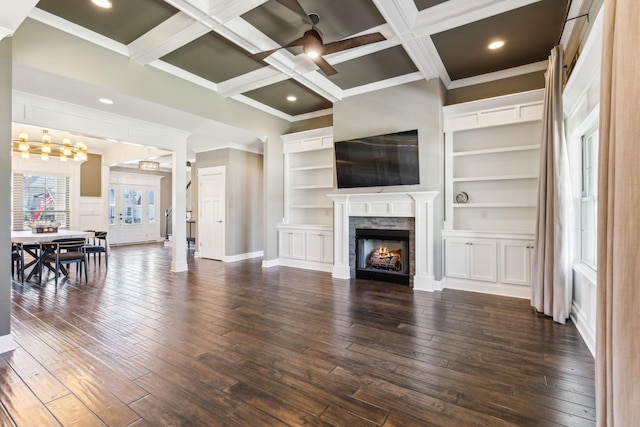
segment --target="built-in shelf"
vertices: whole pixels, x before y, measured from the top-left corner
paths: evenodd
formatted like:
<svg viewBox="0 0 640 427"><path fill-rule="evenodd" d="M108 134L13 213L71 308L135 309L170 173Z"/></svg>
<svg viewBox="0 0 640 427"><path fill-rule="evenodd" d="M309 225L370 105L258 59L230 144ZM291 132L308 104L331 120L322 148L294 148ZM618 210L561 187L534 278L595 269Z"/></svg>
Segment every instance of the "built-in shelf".
<svg viewBox="0 0 640 427"><path fill-rule="evenodd" d="M519 174L515 175L505 175L485 176L465 177L457 178L453 178L451 182L461 182L484 181L492 181L507 180L530 179L537 179L538 177L537 175L529 174Z"/></svg>
<svg viewBox="0 0 640 427"><path fill-rule="evenodd" d="M456 152L452 153L453 157L490 154L505 153L523 151L536 150L540 148L540 145L524 145L522 146L514 146L497 148L477 150Z"/></svg>

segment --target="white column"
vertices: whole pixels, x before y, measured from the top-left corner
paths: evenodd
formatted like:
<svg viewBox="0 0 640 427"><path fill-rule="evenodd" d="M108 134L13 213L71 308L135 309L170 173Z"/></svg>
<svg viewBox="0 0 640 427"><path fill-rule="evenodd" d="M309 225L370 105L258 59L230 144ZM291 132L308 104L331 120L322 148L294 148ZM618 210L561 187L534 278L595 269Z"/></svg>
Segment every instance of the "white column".
<svg viewBox="0 0 640 427"><path fill-rule="evenodd" d="M172 256L171 271L176 272L187 271L188 269L186 258L187 256L186 231L186 161L187 144L185 139L182 144L177 144L173 152L172 191Z"/></svg>
<svg viewBox="0 0 640 427"><path fill-rule="evenodd" d="M408 193L415 201L414 209L415 215L415 272L413 286L415 290L429 291L431 292L435 290L434 262L434 225L433 210L434 200L438 193L436 192L422 192L420 193Z"/></svg>
<svg viewBox="0 0 640 427"><path fill-rule="evenodd" d="M332 277L342 279L350 279L349 250L349 228L348 195L328 195L334 200L334 228L333 232L334 248L334 261Z"/></svg>

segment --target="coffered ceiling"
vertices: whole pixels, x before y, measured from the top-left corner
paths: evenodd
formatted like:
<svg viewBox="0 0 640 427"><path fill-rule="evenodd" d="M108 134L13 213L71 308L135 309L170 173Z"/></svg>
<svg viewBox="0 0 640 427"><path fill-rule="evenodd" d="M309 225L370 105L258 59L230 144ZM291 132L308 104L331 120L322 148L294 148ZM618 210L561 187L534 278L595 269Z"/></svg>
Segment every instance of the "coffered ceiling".
<svg viewBox="0 0 640 427"><path fill-rule="evenodd" d="M215 91L222 96L236 99L288 120L293 121L329 114L333 103L350 96L417 80L439 78L447 88L457 88L478 83L542 70L551 49L561 38L570 0L298 0L305 12L319 14L318 26L325 44L359 35L380 32L386 40L323 56L338 74L326 75L298 48L280 49L260 62L249 58L250 54L281 47L303 35L311 26L300 16L276 0L112 0L113 8L99 9L89 0L40 0L27 16L129 56L136 63L158 68ZM486 46L497 39L505 40L504 47L493 51ZM297 101L286 101L293 94Z"/></svg>

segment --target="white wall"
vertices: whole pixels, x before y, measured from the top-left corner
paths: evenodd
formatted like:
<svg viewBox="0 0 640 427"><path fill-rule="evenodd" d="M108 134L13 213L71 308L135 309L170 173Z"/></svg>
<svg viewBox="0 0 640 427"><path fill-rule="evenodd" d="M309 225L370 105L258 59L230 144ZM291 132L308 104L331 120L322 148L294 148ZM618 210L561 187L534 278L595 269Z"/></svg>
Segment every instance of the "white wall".
<svg viewBox="0 0 640 427"><path fill-rule="evenodd" d="M570 153L570 162L574 199L574 227L572 231L574 243L573 294L571 317L592 353L595 354L596 305L597 293L596 272L588 266L580 262L580 208L582 161L582 137L598 125L600 92L600 80L602 33L602 10L593 25L591 32L584 45L580 56L563 92L563 99L566 122L566 130Z"/></svg>

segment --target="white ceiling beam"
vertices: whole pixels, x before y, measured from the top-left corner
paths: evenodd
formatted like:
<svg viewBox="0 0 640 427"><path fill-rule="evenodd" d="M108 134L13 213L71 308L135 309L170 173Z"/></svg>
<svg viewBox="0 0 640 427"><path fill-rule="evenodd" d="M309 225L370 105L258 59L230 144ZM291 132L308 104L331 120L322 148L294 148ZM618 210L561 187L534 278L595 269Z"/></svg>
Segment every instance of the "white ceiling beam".
<svg viewBox="0 0 640 427"><path fill-rule="evenodd" d="M532 4L541 0L476 0L472 2L465 0L450 0L446 2L421 12L414 28L414 32L418 38L429 36L487 18ZM432 9L436 11L431 13Z"/></svg>
<svg viewBox="0 0 640 427"><path fill-rule="evenodd" d="M289 77L272 67L264 67L259 69L222 82L218 83L218 93L222 96L229 97L283 81L289 78Z"/></svg>
<svg viewBox="0 0 640 427"><path fill-rule="evenodd" d="M35 7L29 15L30 18L87 41L125 56L129 56L127 46L104 36L51 14Z"/></svg>
<svg viewBox="0 0 640 427"><path fill-rule="evenodd" d="M12 0L0 0L0 10L3 10L0 14L0 40L13 35L13 34L34 8L38 2L38 0L22 0L18 1Z"/></svg>
<svg viewBox="0 0 640 427"><path fill-rule="evenodd" d="M392 87L416 81L423 80L424 78L420 72L412 73L375 82L369 84L351 88L344 91L343 96L345 98Z"/></svg>
<svg viewBox="0 0 640 427"><path fill-rule="evenodd" d="M195 20L190 16L182 12L179 12L152 29L128 45L129 56L136 62L144 65L162 57L171 52L210 32L210 28Z"/></svg>
<svg viewBox="0 0 640 427"><path fill-rule="evenodd" d="M373 0L376 6L401 42L405 50L425 79L431 79L440 76L444 67L439 68L436 64L441 62L439 57L415 40L414 33L414 28L416 20L419 15L415 3L411 0ZM445 72L444 80L449 79Z"/></svg>

